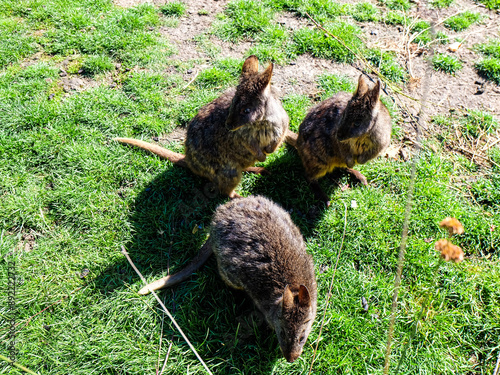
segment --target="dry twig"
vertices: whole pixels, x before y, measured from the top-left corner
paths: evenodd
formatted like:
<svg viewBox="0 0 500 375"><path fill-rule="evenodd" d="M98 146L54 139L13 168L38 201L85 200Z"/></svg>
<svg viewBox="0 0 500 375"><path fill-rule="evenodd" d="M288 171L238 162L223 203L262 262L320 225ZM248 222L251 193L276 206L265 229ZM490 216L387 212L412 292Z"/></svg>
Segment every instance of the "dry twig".
<svg viewBox="0 0 500 375"><path fill-rule="evenodd" d="M165 369L169 356L172 346L173 342L172 343L171 341L168 349L167 354L164 361L162 368L160 372L160 375L162 375Z"/></svg>
<svg viewBox="0 0 500 375"><path fill-rule="evenodd" d="M187 84L188 85L186 85L180 89L180 91L184 91L187 88L194 82L197 77L197 76L199 73L199 71L197 71L195 75L193 77Z"/></svg>
<svg viewBox="0 0 500 375"><path fill-rule="evenodd" d="M22 365L16 362L15 362L8 358L2 355L0 355L0 360L2 360L23 371L30 374L34 375L38 375L38 374Z"/></svg>
<svg viewBox="0 0 500 375"><path fill-rule="evenodd" d="M180 327L156 293L152 290L150 290L151 293L155 298L174 325L186 342L205 369L210 375L213 375L208 367L189 340ZM137 268L131 259L128 253L122 245L122 253L127 259L131 266L141 279L147 287L148 284L146 280Z"/></svg>

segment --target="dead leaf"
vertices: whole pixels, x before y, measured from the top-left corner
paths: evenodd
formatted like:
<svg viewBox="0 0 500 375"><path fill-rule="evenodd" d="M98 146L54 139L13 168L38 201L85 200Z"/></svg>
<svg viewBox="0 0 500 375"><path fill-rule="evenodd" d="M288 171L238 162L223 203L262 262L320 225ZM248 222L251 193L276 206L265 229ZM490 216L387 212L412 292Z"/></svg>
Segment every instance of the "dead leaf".
<svg viewBox="0 0 500 375"><path fill-rule="evenodd" d="M409 155L408 151L404 150L406 149L401 148L400 150L400 154L401 158L405 161L408 161L410 159L410 155Z"/></svg>
<svg viewBox="0 0 500 375"><path fill-rule="evenodd" d="M384 154L384 157L391 159L398 160L399 158L399 154L401 149L401 145L397 144L399 145L390 145L386 150Z"/></svg>
<svg viewBox="0 0 500 375"><path fill-rule="evenodd" d="M416 89L420 86L421 78L419 77L410 77L410 79L408 83L408 88L410 91L414 91Z"/></svg>
<svg viewBox="0 0 500 375"><path fill-rule="evenodd" d="M458 51L458 50L462 45L462 43L458 42L454 42L456 43L453 43L448 46L448 50L452 52L454 52Z"/></svg>

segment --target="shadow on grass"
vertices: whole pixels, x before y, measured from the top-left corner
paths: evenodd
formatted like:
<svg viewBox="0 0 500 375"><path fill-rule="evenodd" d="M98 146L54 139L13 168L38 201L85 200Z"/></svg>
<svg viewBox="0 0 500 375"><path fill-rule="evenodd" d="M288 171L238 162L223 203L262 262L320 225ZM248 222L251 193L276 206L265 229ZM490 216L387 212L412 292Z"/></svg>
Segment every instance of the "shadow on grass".
<svg viewBox="0 0 500 375"><path fill-rule="evenodd" d="M290 146L286 146L286 150L280 153L279 157L274 158L266 163L265 167L271 173L255 179L252 185L251 190L252 194L264 196L279 204L289 212L294 222L300 229L304 237L309 237L318 221L320 221L325 213L326 207L322 202L316 200L305 178L303 167L300 159L295 149ZM331 193L328 189L326 193Z"/></svg>
<svg viewBox="0 0 500 375"><path fill-rule="evenodd" d="M218 364L217 373L224 374L244 373L271 374L276 362L282 358L277 339L249 298L243 293L232 290L219 278L215 258L210 258L206 265L188 280L173 288L161 291L158 294L204 359L210 364ZM167 165L165 171L156 176L134 200L129 221L132 237L125 246L136 266L149 282L182 269L195 255L205 241L213 213L218 205L225 203L229 199L216 193L211 183L186 169ZM295 150L289 147L268 158L266 165L271 174L260 176L249 174L244 177L240 191L244 194L263 195L278 203L290 212L293 220L299 227L305 238L313 236L316 226L327 212L326 205L315 199L305 179L302 164ZM124 258L120 257L118 261L106 269L95 281L96 289L105 294L128 285L134 285L134 289L143 284ZM183 350L188 348L179 334L172 328L167 319L163 333L164 339L171 340ZM162 312L153 297L142 297L148 305L156 307L158 334L162 325ZM333 197L339 184L326 177L321 181L326 193Z"/></svg>
<svg viewBox="0 0 500 375"><path fill-rule="evenodd" d="M311 188L307 182L301 160L294 148L290 146L286 146L286 152L280 157L266 164L266 168L271 174L258 179L253 185L252 190L253 194L266 196L282 206L290 213L295 224L300 228L301 232L306 239L313 235L313 232L317 225L324 217L327 212L333 208L327 208L323 202L316 199ZM349 184L350 188L361 188L356 180L346 172L340 169L327 175L319 180L320 185L326 194L330 197L332 204L335 203L336 196L340 186Z"/></svg>

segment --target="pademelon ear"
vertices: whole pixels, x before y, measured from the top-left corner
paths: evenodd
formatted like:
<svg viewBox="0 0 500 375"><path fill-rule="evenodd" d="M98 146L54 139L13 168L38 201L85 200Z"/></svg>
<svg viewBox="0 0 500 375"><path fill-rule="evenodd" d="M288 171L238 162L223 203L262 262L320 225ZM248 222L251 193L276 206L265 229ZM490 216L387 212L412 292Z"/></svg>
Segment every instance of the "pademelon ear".
<svg viewBox="0 0 500 375"><path fill-rule="evenodd" d="M242 74L254 74L258 73L258 66L259 68L258 58L254 55L250 55L245 61L242 68Z"/></svg>
<svg viewBox="0 0 500 375"><path fill-rule="evenodd" d="M260 74L259 79L259 87L263 90L270 84L273 72L273 63L269 63L271 64L265 69L265 71Z"/></svg>
<svg viewBox="0 0 500 375"><path fill-rule="evenodd" d="M362 73L359 77L358 82L358 86L356 91L354 95L360 97L364 96L369 90L369 88L367 80L363 74Z"/></svg>
<svg viewBox="0 0 500 375"><path fill-rule="evenodd" d="M286 285L283 294L283 301L282 305L283 311L288 310L293 308L294 304L294 298L293 294L288 285Z"/></svg>
<svg viewBox="0 0 500 375"><path fill-rule="evenodd" d="M371 89L367 95L369 98L371 105L374 106L379 99L380 95L381 87L381 83L379 79L377 79L375 84L373 88Z"/></svg>
<svg viewBox="0 0 500 375"><path fill-rule="evenodd" d="M298 298L300 307L301 306L304 307L310 306L311 302L311 300L309 292L306 286L304 285L300 285L299 290Z"/></svg>

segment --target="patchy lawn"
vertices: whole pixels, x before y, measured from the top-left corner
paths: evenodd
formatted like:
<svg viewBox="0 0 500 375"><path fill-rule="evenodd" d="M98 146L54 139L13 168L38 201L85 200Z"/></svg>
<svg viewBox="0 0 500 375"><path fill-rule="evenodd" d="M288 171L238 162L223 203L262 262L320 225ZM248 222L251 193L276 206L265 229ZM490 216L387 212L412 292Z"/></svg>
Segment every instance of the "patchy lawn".
<svg viewBox="0 0 500 375"><path fill-rule="evenodd" d="M499 129L500 101L499 4L493 0L477 3L467 0L435 0L430 9L405 0L386 0L379 2L334 2L325 0L199 1L145 4L135 2L4 0L0 5L0 276L7 284L8 262L15 259L18 278L15 317L7 308L7 294L0 294L0 354L7 356L8 325L12 317L17 322L17 362L41 374L148 374L165 365L164 374L203 374L204 369L152 297L139 297L141 282L119 251L122 243L148 281L178 270L197 253L206 236L212 212L226 197L211 198L203 191L207 181L148 153L112 142L118 136L142 138L181 153L186 125L199 108L236 84L244 57L256 53L263 66L275 61L273 83L280 91L295 132L310 107L339 91L353 91L360 70L379 72L387 86L384 98L394 119L392 145L387 155L358 168L370 181L367 187L354 186L345 176L336 181L326 177L319 182L333 200L328 210L313 198L296 151L284 145L263 164L273 173L269 176L245 175L238 192L242 195L263 194L285 207L301 230L315 262L319 292L318 315L302 356L292 365L283 360L275 337L247 298L223 285L212 259L187 282L159 294L214 374L308 374L316 341L320 340L312 374L382 374L396 267L416 139L414 127L424 89L426 68L432 73L416 175L414 197L394 335L390 373L395 373L399 360L401 374L492 374L499 353L500 321L500 156ZM460 219L466 231L452 240L466 252L463 263L440 262L433 243L447 234L437 224L448 215ZM346 232L320 339L319 330L346 221ZM22 374L2 361L0 373ZM417 321L416 333L402 355ZM461 44L455 52L449 50L457 40Z"/></svg>

